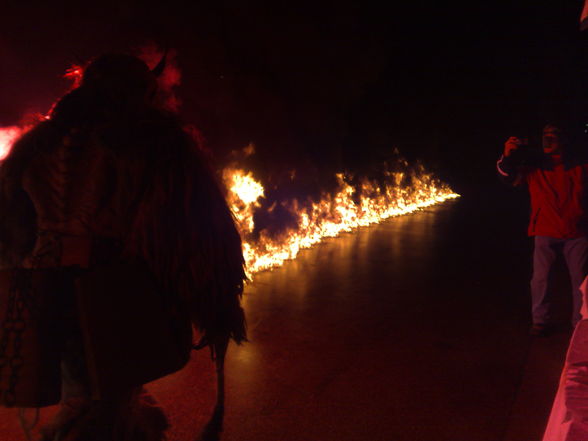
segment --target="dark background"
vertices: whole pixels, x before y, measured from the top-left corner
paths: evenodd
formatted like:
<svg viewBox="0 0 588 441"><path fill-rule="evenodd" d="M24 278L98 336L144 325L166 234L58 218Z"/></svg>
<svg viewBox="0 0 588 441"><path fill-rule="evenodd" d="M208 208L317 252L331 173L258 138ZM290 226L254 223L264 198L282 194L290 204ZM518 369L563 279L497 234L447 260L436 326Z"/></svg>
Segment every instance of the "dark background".
<svg viewBox="0 0 588 441"><path fill-rule="evenodd" d="M162 2L151 6L129 1L102 1L91 7L81 2L11 3L3 5L0 36L0 125L16 124L31 112L44 112L70 85L61 75L73 63L109 51L131 52L149 43L176 49L183 80L179 92L183 118L199 127L221 163L231 151L253 142L257 149L253 166L263 175L295 169L301 174L328 175L343 169L358 169L385 159L395 147L413 163L418 158L461 193L495 190L494 164L505 138L511 135L537 137L545 120L562 119L580 126L588 117L588 37L578 30L582 0L469 2L466 6L453 2L388 2L320 1L275 2L265 1Z"/></svg>

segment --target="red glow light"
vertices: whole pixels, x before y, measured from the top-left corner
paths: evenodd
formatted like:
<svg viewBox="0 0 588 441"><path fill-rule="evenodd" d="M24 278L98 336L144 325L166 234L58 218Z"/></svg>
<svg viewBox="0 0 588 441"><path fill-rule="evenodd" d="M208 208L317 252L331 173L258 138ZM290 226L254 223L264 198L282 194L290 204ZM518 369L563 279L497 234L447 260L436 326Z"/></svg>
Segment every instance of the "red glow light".
<svg viewBox="0 0 588 441"><path fill-rule="evenodd" d="M0 161L4 159L8 154L15 140L20 136L23 131L20 127L14 126L10 126L6 127L0 127Z"/></svg>
<svg viewBox="0 0 588 441"><path fill-rule="evenodd" d="M63 76L73 82L73 86L74 88L79 86L80 85L83 73L83 69L81 66L77 65L72 65L69 69L68 68Z"/></svg>

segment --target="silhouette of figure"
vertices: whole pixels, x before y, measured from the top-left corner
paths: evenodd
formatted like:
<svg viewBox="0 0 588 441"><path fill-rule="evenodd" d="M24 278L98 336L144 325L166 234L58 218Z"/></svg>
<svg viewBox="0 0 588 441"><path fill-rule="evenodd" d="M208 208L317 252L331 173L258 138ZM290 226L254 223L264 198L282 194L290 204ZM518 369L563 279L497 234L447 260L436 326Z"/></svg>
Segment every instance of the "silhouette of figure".
<svg viewBox="0 0 588 441"><path fill-rule="evenodd" d="M59 99L48 118L21 137L0 166L0 375L0 403L7 406L39 407L60 403L60 411L52 422L41 429L41 440L91 441L160 440L168 422L141 385L180 369L187 363L192 345L192 325L203 334L200 346L210 345L222 354L230 338L239 344L246 339L244 314L239 302L245 277L240 238L220 186L192 135L185 131L175 116L163 110L156 101L157 75L163 68L165 59L152 71L140 60L129 55L109 54L97 58L85 68L80 85Z"/></svg>

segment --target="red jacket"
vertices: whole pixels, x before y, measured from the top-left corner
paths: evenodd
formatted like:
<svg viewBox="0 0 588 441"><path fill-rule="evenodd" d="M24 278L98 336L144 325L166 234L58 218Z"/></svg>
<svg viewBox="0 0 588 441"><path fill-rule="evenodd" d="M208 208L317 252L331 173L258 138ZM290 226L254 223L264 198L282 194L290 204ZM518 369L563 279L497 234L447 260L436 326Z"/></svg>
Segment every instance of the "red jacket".
<svg viewBox="0 0 588 441"><path fill-rule="evenodd" d="M518 185L526 182L529 190L531 201L531 213L528 231L529 236L547 236L556 238L567 239L588 235L588 213L586 201L588 194L588 163L571 163L562 161L560 157L545 157L534 165L525 165L517 164L517 158L505 157L498 161L498 171L504 179L514 185Z"/></svg>

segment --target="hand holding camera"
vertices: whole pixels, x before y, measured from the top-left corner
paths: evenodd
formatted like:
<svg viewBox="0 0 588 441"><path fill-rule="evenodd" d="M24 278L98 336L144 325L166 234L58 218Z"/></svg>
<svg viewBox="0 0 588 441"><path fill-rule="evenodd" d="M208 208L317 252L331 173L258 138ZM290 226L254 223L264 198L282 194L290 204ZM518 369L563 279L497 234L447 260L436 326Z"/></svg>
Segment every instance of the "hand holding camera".
<svg viewBox="0 0 588 441"><path fill-rule="evenodd" d="M506 157L510 156L513 152L517 150L521 147L523 146L527 146L527 141L526 139L513 136L512 136L505 142L504 149L504 156Z"/></svg>

